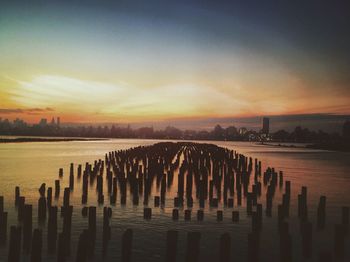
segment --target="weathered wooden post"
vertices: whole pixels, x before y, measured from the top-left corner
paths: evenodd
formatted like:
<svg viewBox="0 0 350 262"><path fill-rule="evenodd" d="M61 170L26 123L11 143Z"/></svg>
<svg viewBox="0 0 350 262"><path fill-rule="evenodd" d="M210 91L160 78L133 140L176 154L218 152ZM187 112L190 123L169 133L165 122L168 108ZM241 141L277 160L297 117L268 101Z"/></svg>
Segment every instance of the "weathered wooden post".
<svg viewBox="0 0 350 262"><path fill-rule="evenodd" d="M111 228L109 222L112 215L112 209L109 207L104 207L103 214L103 254L105 254L107 249L107 245L111 237Z"/></svg>
<svg viewBox="0 0 350 262"><path fill-rule="evenodd" d="M82 166L83 165L79 164L77 170L77 178L80 179L82 174Z"/></svg>
<svg viewBox="0 0 350 262"><path fill-rule="evenodd" d="M47 235L48 249L49 253L53 253L54 252L56 248L57 234L57 214L58 210L57 206L52 206L50 207L49 208L48 227Z"/></svg>
<svg viewBox="0 0 350 262"><path fill-rule="evenodd" d="M0 211L0 246L5 244L7 239L7 227L8 213L6 212Z"/></svg>
<svg viewBox="0 0 350 262"><path fill-rule="evenodd" d="M74 165L72 162L70 165L70 170L69 183L69 187L72 192L74 189Z"/></svg>
<svg viewBox="0 0 350 262"><path fill-rule="evenodd" d="M47 206L49 209L52 205L52 187L48 187L47 192Z"/></svg>
<svg viewBox="0 0 350 262"><path fill-rule="evenodd" d="M188 232L187 237L187 241L186 256L185 261L188 262L195 262L199 261L200 241L201 236L200 232Z"/></svg>
<svg viewBox="0 0 350 262"><path fill-rule="evenodd" d="M8 257L8 261L11 262L20 262L21 248L21 238L22 232L21 227L15 226L11 226L10 231L10 240Z"/></svg>
<svg viewBox="0 0 350 262"><path fill-rule="evenodd" d="M42 234L41 230L37 229L36 228L33 232L32 246L31 253L31 262L41 262L42 260Z"/></svg>
<svg viewBox="0 0 350 262"><path fill-rule="evenodd" d="M96 237L96 207L90 205L89 210L88 225L90 241L89 242L89 254L93 254L94 253Z"/></svg>
<svg viewBox="0 0 350 262"><path fill-rule="evenodd" d="M312 223L307 221L306 222L302 222L301 229L302 227L302 249L303 257L306 258L311 258L312 256Z"/></svg>
<svg viewBox="0 0 350 262"><path fill-rule="evenodd" d="M55 198L57 199L59 197L60 193L60 180L55 180Z"/></svg>
<svg viewBox="0 0 350 262"><path fill-rule="evenodd" d="M224 233L220 238L220 253L219 257L220 257L219 261L222 262L229 262L231 258L231 239L229 234L228 233Z"/></svg>
<svg viewBox="0 0 350 262"><path fill-rule="evenodd" d="M24 216L24 211L25 201L25 197L21 196L20 195L18 202L18 220L21 221L23 220Z"/></svg>
<svg viewBox="0 0 350 262"><path fill-rule="evenodd" d="M239 211L232 211L232 220L234 223L238 223L239 221Z"/></svg>
<svg viewBox="0 0 350 262"><path fill-rule="evenodd" d="M123 233L122 238L122 262L129 262L131 261L132 253L132 245L133 231L130 229L128 229Z"/></svg>
<svg viewBox="0 0 350 262"><path fill-rule="evenodd" d="M59 178L62 178L63 176L63 168L59 168Z"/></svg>
<svg viewBox="0 0 350 262"><path fill-rule="evenodd" d="M66 260L66 258L65 239L63 231L61 234L60 232L58 236L57 251L57 262L65 262Z"/></svg>
<svg viewBox="0 0 350 262"><path fill-rule="evenodd" d="M191 210L190 209L186 209L184 213L184 217L186 221L192 220L191 219Z"/></svg>
<svg viewBox="0 0 350 262"><path fill-rule="evenodd" d="M15 188L15 206L17 207L19 202L20 192L20 188L21 187L17 186Z"/></svg>
<svg viewBox="0 0 350 262"><path fill-rule="evenodd" d="M46 212L47 207L46 198L42 196L41 196L38 201L38 217L39 223L41 223L45 221L46 217L46 214L47 210Z"/></svg>
<svg viewBox="0 0 350 262"><path fill-rule="evenodd" d="M175 262L176 260L177 242L178 236L178 232L174 230L169 230L168 232L167 230L166 243L166 257L165 261L168 262Z"/></svg>
<svg viewBox="0 0 350 262"><path fill-rule="evenodd" d="M73 207L74 206L66 206L64 209L63 226L62 230L63 244L63 249L64 257L68 256L70 253L71 234L72 219ZM68 190L69 192L69 187Z"/></svg>
<svg viewBox="0 0 350 262"><path fill-rule="evenodd" d="M155 196L154 199L154 207L159 207L160 205L160 197L159 196Z"/></svg>
<svg viewBox="0 0 350 262"><path fill-rule="evenodd" d="M350 219L350 208L348 206L344 206L343 208L342 206L342 224L344 227L344 231L345 235L348 235L349 231Z"/></svg>
<svg viewBox="0 0 350 262"><path fill-rule="evenodd" d="M25 205L24 208L23 230L23 247L26 252L28 252L30 251L32 235L32 205Z"/></svg>
<svg viewBox="0 0 350 262"><path fill-rule="evenodd" d="M179 218L179 210L177 209L173 209L172 214L172 219L174 220L178 220Z"/></svg>
<svg viewBox="0 0 350 262"><path fill-rule="evenodd" d="M89 247L88 243L89 235L89 231L85 229L80 235L79 238L76 257L76 262L86 262L88 257L88 253Z"/></svg>
<svg viewBox="0 0 350 262"><path fill-rule="evenodd" d="M292 260L292 239L290 234L289 233L289 226L287 222L283 221L280 227L280 252L280 262L291 262Z"/></svg>
<svg viewBox="0 0 350 262"><path fill-rule="evenodd" d="M204 217L204 210L198 210L197 213L197 220L199 221L203 221Z"/></svg>
<svg viewBox="0 0 350 262"><path fill-rule="evenodd" d="M152 215L152 209L150 208L144 208L144 219L151 219Z"/></svg>
<svg viewBox="0 0 350 262"><path fill-rule="evenodd" d="M217 221L223 221L223 211L221 210L217 210Z"/></svg>
<svg viewBox="0 0 350 262"><path fill-rule="evenodd" d="M320 230L324 229L325 225L326 217L326 209L325 211L326 205L326 197L321 195L319 203L317 210L317 228Z"/></svg>
<svg viewBox="0 0 350 262"><path fill-rule="evenodd" d="M345 252L345 240L344 225L340 224L336 224L338 225L335 225L334 244L334 253L335 257L337 260L341 260L344 258Z"/></svg>
<svg viewBox="0 0 350 262"><path fill-rule="evenodd" d="M253 232L248 234L248 262L254 262L259 261L259 245L260 247L259 238L259 233L255 232Z"/></svg>

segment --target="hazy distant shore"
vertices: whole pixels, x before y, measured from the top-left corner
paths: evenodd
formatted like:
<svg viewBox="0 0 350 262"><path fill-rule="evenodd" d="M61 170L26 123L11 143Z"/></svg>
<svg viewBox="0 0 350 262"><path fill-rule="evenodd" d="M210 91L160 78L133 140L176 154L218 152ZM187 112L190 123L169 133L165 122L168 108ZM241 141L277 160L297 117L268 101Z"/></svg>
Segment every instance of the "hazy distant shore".
<svg viewBox="0 0 350 262"><path fill-rule="evenodd" d="M350 146L346 143L317 143L311 144L313 143L302 144L298 145L300 144L276 143L270 143L266 142L268 143L257 143L266 146L276 147L291 148L297 148L312 149L316 149L334 151L346 152L350 152Z"/></svg>
<svg viewBox="0 0 350 262"><path fill-rule="evenodd" d="M0 138L0 143L16 143L35 142L60 142L79 141L93 141L108 140L110 139L97 138L93 139L95 138Z"/></svg>

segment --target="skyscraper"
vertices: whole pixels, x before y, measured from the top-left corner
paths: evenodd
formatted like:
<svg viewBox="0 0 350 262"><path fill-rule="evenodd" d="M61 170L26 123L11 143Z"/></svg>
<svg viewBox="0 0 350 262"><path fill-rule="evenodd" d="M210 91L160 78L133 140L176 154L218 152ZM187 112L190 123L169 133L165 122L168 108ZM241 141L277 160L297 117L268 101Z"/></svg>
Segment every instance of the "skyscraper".
<svg viewBox="0 0 350 262"><path fill-rule="evenodd" d="M261 132L264 134L269 134L269 118L265 117L263 119L263 123L261 124L263 124Z"/></svg>
<svg viewBox="0 0 350 262"><path fill-rule="evenodd" d="M60 127L60 117L57 117L57 127Z"/></svg>

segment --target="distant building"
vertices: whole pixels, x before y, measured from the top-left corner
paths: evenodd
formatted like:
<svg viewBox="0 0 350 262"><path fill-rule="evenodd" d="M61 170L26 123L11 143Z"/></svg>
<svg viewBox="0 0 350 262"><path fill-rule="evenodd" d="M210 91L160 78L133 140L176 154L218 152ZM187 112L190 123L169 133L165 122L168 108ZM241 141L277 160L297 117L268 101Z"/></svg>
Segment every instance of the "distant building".
<svg viewBox="0 0 350 262"><path fill-rule="evenodd" d="M57 126L60 127L60 117L57 117Z"/></svg>
<svg viewBox="0 0 350 262"><path fill-rule="evenodd" d="M262 121L262 128L261 133L265 134L269 134L269 118L265 117L264 117Z"/></svg>
<svg viewBox="0 0 350 262"><path fill-rule="evenodd" d="M51 121L51 125L54 126L55 125L55 121L54 116Z"/></svg>
<svg viewBox="0 0 350 262"><path fill-rule="evenodd" d="M343 126L343 137L347 139L350 139L350 121L346 121Z"/></svg>
<svg viewBox="0 0 350 262"><path fill-rule="evenodd" d="M43 118L42 118L39 123L39 125L43 126L47 125L47 119Z"/></svg>

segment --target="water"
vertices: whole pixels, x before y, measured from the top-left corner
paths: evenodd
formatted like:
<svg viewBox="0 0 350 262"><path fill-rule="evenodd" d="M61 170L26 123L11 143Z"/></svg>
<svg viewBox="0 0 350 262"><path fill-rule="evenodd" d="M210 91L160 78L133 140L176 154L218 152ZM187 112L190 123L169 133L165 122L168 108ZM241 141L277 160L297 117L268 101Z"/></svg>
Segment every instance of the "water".
<svg viewBox="0 0 350 262"><path fill-rule="evenodd" d="M191 221L183 221L183 211L180 211L180 220L175 222L170 218L173 205L173 198L176 194L176 188L172 188L167 194L165 208L153 208L153 197L149 202L152 209L152 219L148 221L143 220L143 207L141 197L139 206L133 206L128 196L126 206L121 206L119 195L111 219L112 235L105 261L118 261L120 257L121 233L127 228L134 228L133 251L133 261L164 261L166 230L175 229L179 231L178 254L178 262L183 260L186 248L186 232L191 231L202 231L200 255L202 261L218 261L219 241L220 235L227 231L231 234L232 255L235 261L246 261L247 245L247 234L250 230L252 220L246 216L245 206L237 207L235 202L234 209L240 211L240 224L233 224L231 218L232 209L224 208L220 204L219 209L224 210L224 221L216 222L216 208L206 207L203 222L196 222L196 212L199 208L198 203L194 203ZM332 251L333 225L340 222L340 206L350 205L350 154L301 148L274 147L245 142L211 142L221 146L229 148L262 161L263 171L268 165L284 172L284 179L292 181L291 212L290 222L293 241L293 255L296 261L301 261L300 237L296 215L297 196L302 185L308 186L308 200L310 221L315 222L317 204L321 195L327 195L327 221L326 230L322 232L314 231L314 242L313 257L316 261L320 251ZM14 186L20 186L22 195L26 197L26 203L33 204L33 228L38 228L37 218L38 187L45 182L47 187L54 186L54 180L58 178L58 169L63 166L65 174L61 182L61 198L63 194L63 188L68 185L69 166L72 161L76 165L104 158L104 154L111 151L143 145L150 145L160 141L154 140L115 139L106 141L46 142L0 144L0 193L5 199L5 210L9 212L9 221L8 226L17 224L17 213L14 207ZM281 192L277 191L274 201L273 218L264 217L261 243L262 261L278 261L278 233L276 227L276 205L281 202ZM72 225L72 251L71 260L75 261L75 250L78 237L82 230L87 228L87 220L81 216L81 183L76 179L74 191L71 196L71 202L74 207ZM102 261L102 218L103 206L97 208L97 238L95 255L91 261ZM44 240L43 253L44 261L56 261L56 255L48 255ZM7 257L8 247L0 247L0 261ZM89 205L98 205L93 193L89 193ZM265 205L264 193L259 201ZM23 261L29 261L28 256L22 255ZM59 217L59 233L63 222ZM43 226L45 241L47 224ZM152 195L159 194L153 186ZM52 204L61 204L61 199ZM349 239L345 244L350 248ZM105 205L109 206L109 201L105 200ZM89 189L94 193L94 188Z"/></svg>

